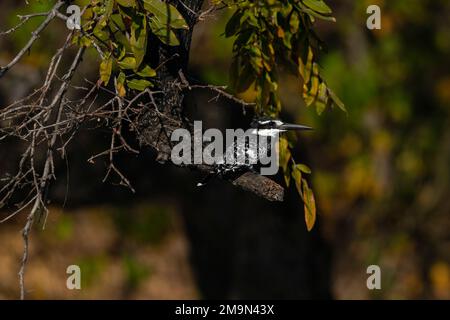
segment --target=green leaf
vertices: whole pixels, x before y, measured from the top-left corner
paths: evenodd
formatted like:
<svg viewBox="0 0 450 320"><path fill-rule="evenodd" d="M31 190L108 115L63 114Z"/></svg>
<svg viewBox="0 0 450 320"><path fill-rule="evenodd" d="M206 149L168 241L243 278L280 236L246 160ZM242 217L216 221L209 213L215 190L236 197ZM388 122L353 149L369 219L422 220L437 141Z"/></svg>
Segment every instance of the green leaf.
<svg viewBox="0 0 450 320"><path fill-rule="evenodd" d="M163 2L159 0L144 0L144 7L147 11L153 15L155 19L162 25L175 29L190 29L183 17L179 12L173 5Z"/></svg>
<svg viewBox="0 0 450 320"><path fill-rule="evenodd" d="M116 43L122 45L125 51L124 54L132 52L132 49L129 40L125 34L125 32L119 31L117 32L115 32L114 37L116 41ZM122 56L120 59L123 58ZM123 53L122 51L121 53Z"/></svg>
<svg viewBox="0 0 450 320"><path fill-rule="evenodd" d="M306 58L306 63L301 59L300 58L298 62L299 64L299 73L303 79L304 84L307 85L311 79L311 75L313 63L314 55L311 48L309 46L308 48L308 52Z"/></svg>
<svg viewBox="0 0 450 320"><path fill-rule="evenodd" d="M144 59L146 53L147 39L147 21L145 16L139 15L133 19L131 27L131 32L130 43L134 56L136 60L135 68L139 67Z"/></svg>
<svg viewBox="0 0 450 320"><path fill-rule="evenodd" d="M293 36L291 32L287 31L285 31L283 39L283 42L286 48L288 48L290 51L292 48L292 46L291 42L292 36Z"/></svg>
<svg viewBox="0 0 450 320"><path fill-rule="evenodd" d="M323 20L327 21L336 22L336 19L332 16L327 16L320 13L314 11L305 7L304 10L309 16L310 17L312 22L316 21L315 20L314 17Z"/></svg>
<svg viewBox="0 0 450 320"><path fill-rule="evenodd" d="M164 44L172 46L178 46L180 43L174 32L165 25L160 22L159 20L151 18L150 21L150 26L152 30L152 31Z"/></svg>
<svg viewBox="0 0 450 320"><path fill-rule="evenodd" d="M325 109L328 101L327 88L326 84L323 81L319 86L319 90L316 103L316 110L318 115L321 115Z"/></svg>
<svg viewBox="0 0 450 320"><path fill-rule="evenodd" d="M146 65L145 67L138 72L137 73L139 76L148 78L151 77L155 77L156 75L156 71L152 68L150 66Z"/></svg>
<svg viewBox="0 0 450 320"><path fill-rule="evenodd" d="M93 41L88 37L86 36L81 36L79 40L79 44L80 46L88 48L92 46Z"/></svg>
<svg viewBox="0 0 450 320"><path fill-rule="evenodd" d="M96 25L93 31L93 35L98 39L105 42L109 40L110 35L108 30L105 28L107 25L107 19L109 19L105 16L103 16Z"/></svg>
<svg viewBox="0 0 450 320"><path fill-rule="evenodd" d="M298 170L302 172L307 174L311 174L311 169L307 166L303 164L297 164L296 167Z"/></svg>
<svg viewBox="0 0 450 320"><path fill-rule="evenodd" d="M308 88L305 84L304 91L304 99L307 106L311 106L316 100L318 94L320 81L319 74L319 68L317 64L313 63L312 73L310 83L310 88Z"/></svg>
<svg viewBox="0 0 450 320"><path fill-rule="evenodd" d="M238 10L233 15L229 20L227 23L225 30L225 35L226 37L230 37L236 34L239 30L241 17L242 17L242 12Z"/></svg>
<svg viewBox="0 0 450 320"><path fill-rule="evenodd" d="M113 11L114 7L114 0L106 0L105 3L105 15L108 19L110 17Z"/></svg>
<svg viewBox="0 0 450 320"><path fill-rule="evenodd" d="M100 79L103 84L107 85L110 79L112 70L113 60L111 57L107 59L102 61L100 65Z"/></svg>
<svg viewBox="0 0 450 320"><path fill-rule="evenodd" d="M140 91L144 91L145 89L153 86L151 82L147 80L143 79L134 79L127 81L127 86L131 89L137 90Z"/></svg>
<svg viewBox="0 0 450 320"><path fill-rule="evenodd" d="M95 37L96 38L104 42L108 41L110 36L110 35L109 31L105 30L103 30L97 29L96 31L95 29L93 33Z"/></svg>
<svg viewBox="0 0 450 320"><path fill-rule="evenodd" d="M119 30L123 32L126 28L121 15L119 14L112 14L110 18L110 25L112 30L115 31Z"/></svg>
<svg viewBox="0 0 450 320"><path fill-rule="evenodd" d="M291 16L290 21L290 29L293 34L297 33L299 31L300 23L300 19L298 14L297 11L294 11Z"/></svg>
<svg viewBox="0 0 450 320"><path fill-rule="evenodd" d="M117 3L122 6L127 7L135 7L136 5L136 0L116 0Z"/></svg>
<svg viewBox="0 0 450 320"><path fill-rule="evenodd" d="M240 22L241 26L242 25L245 23L256 28L261 28L261 24L259 23L258 19L255 15L255 12L252 10L246 10L241 17Z"/></svg>
<svg viewBox="0 0 450 320"><path fill-rule="evenodd" d="M127 70L131 69L135 69L136 63L136 59L133 57L126 57L117 63L121 69Z"/></svg>
<svg viewBox="0 0 450 320"><path fill-rule="evenodd" d="M310 8L315 11L319 13L326 14L330 14L333 12L332 11L328 5L324 2L321 0L302 0L303 3Z"/></svg>
<svg viewBox="0 0 450 320"><path fill-rule="evenodd" d="M135 8L129 7L118 6L118 11L121 16L122 16L124 21L126 21L126 19L133 19L133 18L136 14L136 10L133 9Z"/></svg>

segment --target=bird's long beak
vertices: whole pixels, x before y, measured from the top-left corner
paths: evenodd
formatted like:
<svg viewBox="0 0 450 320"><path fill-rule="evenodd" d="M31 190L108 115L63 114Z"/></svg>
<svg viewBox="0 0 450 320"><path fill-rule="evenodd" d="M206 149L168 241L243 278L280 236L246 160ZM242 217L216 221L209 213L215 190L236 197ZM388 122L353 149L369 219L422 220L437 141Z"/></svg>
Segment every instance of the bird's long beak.
<svg viewBox="0 0 450 320"><path fill-rule="evenodd" d="M279 126L279 129L284 130L314 130L311 127L302 125L294 124L293 124L286 123Z"/></svg>

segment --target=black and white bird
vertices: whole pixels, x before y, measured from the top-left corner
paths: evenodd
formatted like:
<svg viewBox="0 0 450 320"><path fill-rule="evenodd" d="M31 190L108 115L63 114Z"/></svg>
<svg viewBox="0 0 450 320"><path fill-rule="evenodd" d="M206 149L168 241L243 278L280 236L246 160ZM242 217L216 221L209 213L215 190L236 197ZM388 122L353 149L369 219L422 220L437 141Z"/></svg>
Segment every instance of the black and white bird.
<svg viewBox="0 0 450 320"><path fill-rule="evenodd" d="M286 123L280 120L266 117L257 118L252 121L251 126L253 130L254 134L261 136L270 136L275 137L281 133L290 130L300 130L298 131L307 130L312 130L312 128L308 126L295 124Z"/></svg>
<svg viewBox="0 0 450 320"><path fill-rule="evenodd" d="M244 143L235 141L226 148L223 159L214 165L214 173L209 175L201 182L196 185L199 187L204 186L212 177L217 176L224 178L229 178L234 176L238 176L248 171L255 171L260 165L261 155L267 155L271 154L272 139L278 139L281 133L291 130L303 131L312 129L311 127L303 125L286 123L280 120L267 117L260 117L253 120L250 126L249 134L251 138L245 139ZM266 139L266 143L261 143L262 139Z"/></svg>

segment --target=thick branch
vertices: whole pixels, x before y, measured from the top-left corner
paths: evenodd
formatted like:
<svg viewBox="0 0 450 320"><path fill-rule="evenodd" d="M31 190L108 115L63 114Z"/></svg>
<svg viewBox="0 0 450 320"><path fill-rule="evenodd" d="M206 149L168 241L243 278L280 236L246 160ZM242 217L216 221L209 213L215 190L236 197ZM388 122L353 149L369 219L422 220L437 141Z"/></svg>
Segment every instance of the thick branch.
<svg viewBox="0 0 450 320"><path fill-rule="evenodd" d="M270 201L284 201L284 188L274 181L265 176L260 175L255 172L249 171L236 178L221 178L229 181L235 186L240 188L246 191L251 192L258 196ZM213 167L206 165L192 165L188 167L206 174L213 174L214 172Z"/></svg>
<svg viewBox="0 0 450 320"><path fill-rule="evenodd" d="M152 50L159 55L149 57L150 63L160 65L158 72L160 95L150 95L150 100L139 120L138 135L141 145L151 147L157 151L157 161L164 163L170 161L172 147L170 139L173 131L179 128L192 129L192 124L183 114L185 102L184 97L184 90L192 88L183 75L187 73L187 66L191 39L194 26L198 20L203 0L185 0L182 5L179 1L172 1L187 20L190 29L179 34L181 45L176 47L166 46L158 41L154 43L158 50ZM223 178L230 181L234 185L271 201L283 201L284 188L268 178L253 172L247 172L237 178ZM189 168L208 174L215 173L213 166L201 165L190 165Z"/></svg>
<svg viewBox="0 0 450 320"><path fill-rule="evenodd" d="M284 197L284 188L272 180L264 176L259 175L253 172L247 172L232 182L236 186L253 193L270 201L283 201Z"/></svg>

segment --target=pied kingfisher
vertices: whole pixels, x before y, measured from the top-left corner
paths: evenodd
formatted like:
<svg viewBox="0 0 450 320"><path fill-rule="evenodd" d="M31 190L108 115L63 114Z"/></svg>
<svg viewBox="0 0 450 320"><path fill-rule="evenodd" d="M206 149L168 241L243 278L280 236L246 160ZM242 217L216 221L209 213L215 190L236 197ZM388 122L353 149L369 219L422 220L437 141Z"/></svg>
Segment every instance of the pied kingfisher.
<svg viewBox="0 0 450 320"><path fill-rule="evenodd" d="M203 181L197 184L198 187L204 186L212 177L216 176L227 178L240 175L248 171L254 171L261 166L262 157L268 157L272 152L273 143L277 142L280 134L289 130L312 130L312 128L307 126L295 124L285 123L281 120L265 117L255 118L252 122L249 129L243 139L236 141L227 146L224 155L221 160L214 164L214 172L206 176Z"/></svg>

